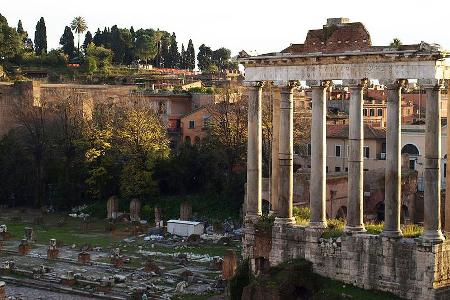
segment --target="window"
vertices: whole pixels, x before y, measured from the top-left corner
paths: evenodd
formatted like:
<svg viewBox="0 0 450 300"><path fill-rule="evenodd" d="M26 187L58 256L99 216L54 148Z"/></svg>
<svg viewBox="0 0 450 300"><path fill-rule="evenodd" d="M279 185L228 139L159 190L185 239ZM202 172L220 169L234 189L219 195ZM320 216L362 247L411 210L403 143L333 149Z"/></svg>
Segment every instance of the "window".
<svg viewBox="0 0 450 300"><path fill-rule="evenodd" d="M383 109L379 108L377 112L378 117L379 116L383 116Z"/></svg>
<svg viewBox="0 0 450 300"><path fill-rule="evenodd" d="M341 157L341 145L335 145L335 156L337 157Z"/></svg>
<svg viewBox="0 0 450 300"><path fill-rule="evenodd" d="M345 171L348 172L348 167L347 168L346 166Z"/></svg>
<svg viewBox="0 0 450 300"><path fill-rule="evenodd" d="M189 129L191 129L195 128L195 122L196 121L192 120L190 121L189 122Z"/></svg>
<svg viewBox="0 0 450 300"><path fill-rule="evenodd" d="M375 116L375 109L370 109L369 114L370 112L370 116Z"/></svg>
<svg viewBox="0 0 450 300"><path fill-rule="evenodd" d="M367 116L368 114L367 113L367 109L363 109L363 116Z"/></svg>
<svg viewBox="0 0 450 300"><path fill-rule="evenodd" d="M185 139L185 143L190 145L191 144L191 140L190 136L186 136Z"/></svg>
<svg viewBox="0 0 450 300"><path fill-rule="evenodd" d="M363 154L364 158L368 158L366 159L370 158L370 150L368 146L364 146L363 149Z"/></svg>
<svg viewBox="0 0 450 300"><path fill-rule="evenodd" d="M209 122L210 116L203 116L203 128L208 128L209 124Z"/></svg>
<svg viewBox="0 0 450 300"><path fill-rule="evenodd" d="M326 173L330 172L329 171L329 169L327 165L326 167Z"/></svg>
<svg viewBox="0 0 450 300"><path fill-rule="evenodd" d="M340 172L341 170L341 168L339 167L335 167L335 172Z"/></svg>

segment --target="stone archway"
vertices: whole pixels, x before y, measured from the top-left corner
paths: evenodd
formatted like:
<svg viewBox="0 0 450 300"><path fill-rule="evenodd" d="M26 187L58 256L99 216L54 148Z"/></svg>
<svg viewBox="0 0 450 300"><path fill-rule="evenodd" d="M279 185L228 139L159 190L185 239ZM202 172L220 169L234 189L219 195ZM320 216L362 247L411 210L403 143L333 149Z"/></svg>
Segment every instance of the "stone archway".
<svg viewBox="0 0 450 300"><path fill-rule="evenodd" d="M341 219L345 220L347 216L347 207L345 206L341 206L336 213L336 214L335 218L337 219Z"/></svg>
<svg viewBox="0 0 450 300"><path fill-rule="evenodd" d="M385 206L384 201L380 201L382 202L378 202L375 207L376 216L376 220L379 222L383 222L385 218Z"/></svg>

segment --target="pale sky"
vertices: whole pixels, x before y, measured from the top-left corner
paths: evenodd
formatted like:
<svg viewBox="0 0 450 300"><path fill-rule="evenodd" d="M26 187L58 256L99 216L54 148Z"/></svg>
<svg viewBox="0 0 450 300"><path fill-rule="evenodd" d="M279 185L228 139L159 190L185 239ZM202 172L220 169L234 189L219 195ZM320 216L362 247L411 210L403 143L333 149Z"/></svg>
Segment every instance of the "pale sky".
<svg viewBox="0 0 450 300"><path fill-rule="evenodd" d="M384 0L373 1L355 0L322 0L318 1L284 0L269 1L265 0L156 0L130 0L126 1L106 0L80 0L76 1L56 0L0 0L0 13L8 19L9 24L15 27L20 18L30 36L34 40L35 25L42 15L46 20L49 49L59 47L59 39L65 28L74 17L79 15L85 18L92 33L99 27L102 29L116 24L120 27L149 28L158 28L176 33L180 49L182 43L187 44L189 38L192 38L196 49L203 43L213 48L224 47L231 49L234 56L239 50L251 51L255 50L259 53L278 51L293 43L303 43L308 29L320 29L329 17L348 17L352 21L359 21L365 24L370 33L373 45L387 45L394 37L398 37L405 44L423 41L440 44L445 48L450 49L449 15L450 11L450 0L408 1Z"/></svg>

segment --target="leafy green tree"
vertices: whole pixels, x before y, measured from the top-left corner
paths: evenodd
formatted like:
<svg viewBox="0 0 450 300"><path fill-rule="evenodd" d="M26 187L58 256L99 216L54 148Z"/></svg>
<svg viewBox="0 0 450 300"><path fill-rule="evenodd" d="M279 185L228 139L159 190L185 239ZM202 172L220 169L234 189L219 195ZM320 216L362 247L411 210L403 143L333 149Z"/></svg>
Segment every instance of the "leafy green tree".
<svg viewBox="0 0 450 300"><path fill-rule="evenodd" d="M170 51L170 35L165 33L162 37L160 42L161 62L161 66L165 68L169 68L171 64Z"/></svg>
<svg viewBox="0 0 450 300"><path fill-rule="evenodd" d="M34 41L35 47L35 51L36 55L43 55L47 53L47 37L45 21L43 17L41 17L36 26L35 37Z"/></svg>
<svg viewBox="0 0 450 300"><path fill-rule="evenodd" d="M397 48L397 49L401 47L399 46L402 46L402 43L400 39L398 38L394 38L392 42L390 43L390 47Z"/></svg>
<svg viewBox="0 0 450 300"><path fill-rule="evenodd" d="M87 47L89 44L94 42L93 39L92 35L90 31L87 31L85 37L85 39L83 43L83 48L85 52L87 48Z"/></svg>
<svg viewBox="0 0 450 300"><path fill-rule="evenodd" d="M197 56L198 66L201 71L205 71L209 68L212 63L212 55L213 53L210 47L209 47L204 44L203 44L199 47L199 51Z"/></svg>
<svg viewBox="0 0 450 300"><path fill-rule="evenodd" d="M228 69L231 56L231 51L223 47L213 51L212 56L212 64L216 65L217 66L219 70L223 70Z"/></svg>
<svg viewBox="0 0 450 300"><path fill-rule="evenodd" d="M157 50L156 45L153 40L149 35L145 34L138 34L135 45L135 54L138 59L143 60L147 62L155 57Z"/></svg>
<svg viewBox="0 0 450 300"><path fill-rule="evenodd" d="M99 68L103 71L107 71L111 64L112 60L112 51L103 47L97 47L92 43L88 45L86 52L86 61L89 65L90 68L94 68L95 65L95 69ZM93 62L95 59L95 63Z"/></svg>
<svg viewBox="0 0 450 300"><path fill-rule="evenodd" d="M72 58L76 55L75 54L74 35L73 34L71 28L68 26L66 26L63 34L60 39L60 44L64 53L70 57L68 58Z"/></svg>
<svg viewBox="0 0 450 300"><path fill-rule="evenodd" d="M71 23L71 28L78 36L78 45L77 50L78 48L78 53L80 53L80 35L84 33L87 29L87 24L84 18L80 16L78 16L73 19Z"/></svg>
<svg viewBox="0 0 450 300"><path fill-rule="evenodd" d="M195 56L195 51L193 43L191 39L190 38L186 51L186 58L185 65L186 63L186 68L190 70L194 70L195 68L196 57Z"/></svg>
<svg viewBox="0 0 450 300"><path fill-rule="evenodd" d="M12 58L21 52L23 48L21 35L17 33L17 31L13 28L8 26L8 23L5 17L0 14L0 61L3 60Z"/></svg>

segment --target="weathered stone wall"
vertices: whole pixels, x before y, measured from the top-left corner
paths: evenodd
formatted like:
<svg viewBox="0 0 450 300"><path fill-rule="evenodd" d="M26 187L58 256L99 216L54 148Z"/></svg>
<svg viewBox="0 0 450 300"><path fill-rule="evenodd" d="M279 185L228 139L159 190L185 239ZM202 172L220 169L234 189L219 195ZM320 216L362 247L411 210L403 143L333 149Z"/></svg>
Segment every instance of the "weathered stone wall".
<svg viewBox="0 0 450 300"><path fill-rule="evenodd" d="M375 289L391 292L401 297L409 299L450 299L450 241L439 244L426 244L418 239L403 238L399 239L392 239L368 234L346 235L333 239L321 239L321 231L299 226L287 226L283 228L274 227L272 237L271 266L287 260L297 258L303 258L313 263L314 271L320 275L345 282L366 289ZM266 245L260 245L250 229L245 231L246 235L244 239L244 254L253 259L259 258L257 249ZM252 242L251 247L247 247L246 241Z"/></svg>

